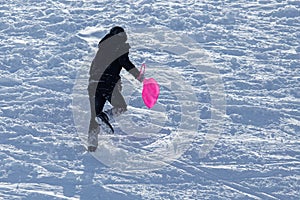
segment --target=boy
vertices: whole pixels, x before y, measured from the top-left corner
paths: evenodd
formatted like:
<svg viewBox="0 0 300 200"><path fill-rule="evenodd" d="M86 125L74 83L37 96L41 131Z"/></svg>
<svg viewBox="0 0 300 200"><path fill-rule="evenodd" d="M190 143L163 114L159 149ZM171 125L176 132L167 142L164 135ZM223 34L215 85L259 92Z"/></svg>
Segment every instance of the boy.
<svg viewBox="0 0 300 200"><path fill-rule="evenodd" d="M126 43L127 35L122 27L117 26L112 28L108 34L99 42L97 53L91 65L89 75L90 75L88 89L91 112L91 116L88 135L88 151L93 152L97 149L98 142L99 124L106 133L112 133L114 132L113 128L109 122L109 117L119 115L127 110L127 105L121 93L122 90L120 73L123 67L124 68L142 83L144 77L139 77L139 71L130 60L128 56L130 47L128 43ZM111 110L103 112L103 109L106 101L109 101L113 107Z"/></svg>

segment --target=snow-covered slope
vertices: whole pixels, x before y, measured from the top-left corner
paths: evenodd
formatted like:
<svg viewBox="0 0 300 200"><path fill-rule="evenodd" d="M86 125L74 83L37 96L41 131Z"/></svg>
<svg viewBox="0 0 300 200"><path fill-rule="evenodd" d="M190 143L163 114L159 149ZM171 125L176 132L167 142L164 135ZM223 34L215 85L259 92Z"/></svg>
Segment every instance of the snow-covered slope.
<svg viewBox="0 0 300 200"><path fill-rule="evenodd" d="M147 0L133 1L59 0L55 1L21 0L7 1L1 0L0 9L0 106L0 199L202 199L298 199L300 195L300 110L300 2L296 0L224 1L164 1ZM161 85L161 93L158 104L151 110L145 109L139 94L141 86L124 71L124 94L129 105L129 111L115 122L117 132L115 136L101 136L101 142L105 141L118 151L103 148L94 156L86 152L84 146L84 136L89 114L86 96L87 72L99 41L113 25L122 25L128 31L129 41L132 47L130 55L132 61L139 67L145 60L148 67L147 75L157 78ZM125 118L136 124L130 126L124 122Z"/></svg>

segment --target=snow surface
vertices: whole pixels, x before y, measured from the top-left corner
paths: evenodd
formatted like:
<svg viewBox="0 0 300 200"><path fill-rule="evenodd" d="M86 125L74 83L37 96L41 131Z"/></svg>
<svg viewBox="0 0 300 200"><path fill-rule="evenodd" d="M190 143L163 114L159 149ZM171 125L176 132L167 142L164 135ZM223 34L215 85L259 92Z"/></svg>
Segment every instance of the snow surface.
<svg viewBox="0 0 300 200"><path fill-rule="evenodd" d="M59 0L1 0L0 9L0 77L0 135L0 199L205 199L299 199L300 195L300 25L300 1L295 0L223 1L168 1L146 0L133 1ZM146 109L140 98L140 85L124 71L124 94L129 105L129 111L114 122L118 134L112 136L100 135L100 149L93 156L84 149L86 124L89 114L86 96L87 72L101 37L114 25L122 25L128 31L129 41L132 47L130 55L132 61L139 67L145 61L147 65L147 75L156 78L161 84L161 93L158 104L151 110ZM126 124L126 118L135 124ZM105 149L106 144L112 145Z"/></svg>

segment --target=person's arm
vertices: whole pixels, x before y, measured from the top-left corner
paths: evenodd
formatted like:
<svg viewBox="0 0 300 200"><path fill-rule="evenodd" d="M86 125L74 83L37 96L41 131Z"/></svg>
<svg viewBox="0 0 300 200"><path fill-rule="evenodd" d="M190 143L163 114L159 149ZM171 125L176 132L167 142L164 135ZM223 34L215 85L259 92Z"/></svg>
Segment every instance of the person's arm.
<svg viewBox="0 0 300 200"><path fill-rule="evenodd" d="M140 72L139 71L135 66L130 60L128 56L129 53L127 53L123 54L120 58L120 62L124 68L138 80L142 82L143 81L140 79L138 79L142 77L139 77Z"/></svg>

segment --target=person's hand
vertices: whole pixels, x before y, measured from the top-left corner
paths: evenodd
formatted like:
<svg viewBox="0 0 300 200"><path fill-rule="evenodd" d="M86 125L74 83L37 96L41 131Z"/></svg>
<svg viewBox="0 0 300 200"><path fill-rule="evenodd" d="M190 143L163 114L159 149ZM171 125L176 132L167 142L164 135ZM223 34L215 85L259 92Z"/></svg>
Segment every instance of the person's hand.
<svg viewBox="0 0 300 200"><path fill-rule="evenodd" d="M144 74L140 74L138 78L139 81L142 82L143 82L145 78Z"/></svg>

